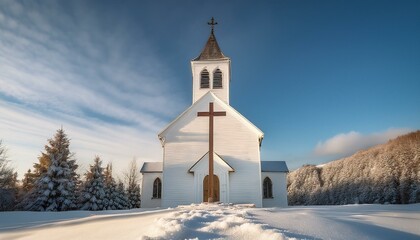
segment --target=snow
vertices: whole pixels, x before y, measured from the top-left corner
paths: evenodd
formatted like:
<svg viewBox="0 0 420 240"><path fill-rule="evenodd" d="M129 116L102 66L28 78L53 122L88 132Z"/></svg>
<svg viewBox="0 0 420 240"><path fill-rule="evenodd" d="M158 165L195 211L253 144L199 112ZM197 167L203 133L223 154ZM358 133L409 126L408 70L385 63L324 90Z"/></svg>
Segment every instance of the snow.
<svg viewBox="0 0 420 240"><path fill-rule="evenodd" d="M138 240L159 239L262 239L266 240L275 239L420 239L420 204L400 205L357 205L335 206L316 206L277 208L254 208L249 205L231 205L194 204L170 209L145 209L110 211L24 212L0 212L0 239L134 239Z"/></svg>
<svg viewBox="0 0 420 240"><path fill-rule="evenodd" d="M210 205L200 204L202 205L181 206L178 211L172 213L166 217L157 220L156 224L149 230L145 234L144 239L217 239L229 237L229 239L283 239L283 235L279 229L271 229L268 225L255 222L248 213L249 209L242 206L230 205L226 206Z"/></svg>

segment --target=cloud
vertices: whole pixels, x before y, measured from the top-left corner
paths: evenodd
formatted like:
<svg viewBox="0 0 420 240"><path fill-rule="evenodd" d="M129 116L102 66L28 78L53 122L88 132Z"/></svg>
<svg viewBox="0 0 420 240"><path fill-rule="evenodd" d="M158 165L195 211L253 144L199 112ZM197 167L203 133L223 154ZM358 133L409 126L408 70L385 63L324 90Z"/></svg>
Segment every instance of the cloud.
<svg viewBox="0 0 420 240"><path fill-rule="evenodd" d="M87 167L97 153L105 162L112 161L116 172L126 167L133 157L146 161L161 161L161 149L156 133L184 108L181 97L175 94L180 91L171 83L173 74L167 70L154 50L153 41L142 33L141 24L109 11L101 12L87 3L41 2L6 1L0 2L0 137L9 149L9 156L15 163L20 177L35 162L48 138L52 137L57 129L62 125L72 140L71 146L81 164Z"/></svg>
<svg viewBox="0 0 420 240"><path fill-rule="evenodd" d="M342 133L338 134L327 140L318 142L318 143L314 150L314 154L317 156L332 156L339 157L348 156L360 150L368 148L376 145L385 143L389 140L412 131L411 129L403 129L389 129L383 132L375 133L364 135L358 132L353 131L346 133Z"/></svg>
<svg viewBox="0 0 420 240"><path fill-rule="evenodd" d="M84 173L95 155L99 155L105 162L113 162L115 173L119 174L127 167L129 162L135 157L140 161L156 161L160 160L161 154L161 148L155 132L143 130L96 121L87 121L82 118L71 116L55 117L47 116L34 112L28 110L17 105L4 104L0 102L0 112L2 116L0 119L0 131L5 145L9 150L9 157L18 171L19 177L23 177L23 173L33 165L36 161L48 139L55 135L55 130L62 126L71 140L70 150L76 153L76 158L81 166L80 173Z"/></svg>

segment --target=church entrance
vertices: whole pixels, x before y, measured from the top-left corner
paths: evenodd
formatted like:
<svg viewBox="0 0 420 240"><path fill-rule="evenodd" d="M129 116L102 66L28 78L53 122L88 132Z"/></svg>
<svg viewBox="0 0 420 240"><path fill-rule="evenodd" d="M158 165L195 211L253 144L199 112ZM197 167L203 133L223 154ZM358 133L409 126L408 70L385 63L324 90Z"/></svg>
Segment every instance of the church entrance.
<svg viewBox="0 0 420 240"><path fill-rule="evenodd" d="M216 202L220 201L220 192L219 179L217 175L213 175L214 194L213 198L214 202ZM209 177L210 176L206 175L203 181L203 202L208 202L209 192Z"/></svg>

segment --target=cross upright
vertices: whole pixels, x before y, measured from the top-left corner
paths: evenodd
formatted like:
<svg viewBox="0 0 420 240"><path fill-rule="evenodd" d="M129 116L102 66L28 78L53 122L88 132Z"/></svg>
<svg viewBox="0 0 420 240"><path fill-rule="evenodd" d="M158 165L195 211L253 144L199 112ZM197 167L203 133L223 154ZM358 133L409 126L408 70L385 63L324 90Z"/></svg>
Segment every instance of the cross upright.
<svg viewBox="0 0 420 240"><path fill-rule="evenodd" d="M214 136L213 129L214 126L213 119L214 116L226 116L226 112L224 111L214 112L214 109L213 102L209 102L209 112L199 112L198 111L197 116L202 116L209 117L209 169L209 179L208 183L209 185L208 187L209 191L208 198L208 202L211 203L215 201L213 201L214 193L214 187L213 180L214 176L213 169L213 154L214 150L213 147L214 143L213 136ZM205 199L202 200L205 201Z"/></svg>
<svg viewBox="0 0 420 240"><path fill-rule="evenodd" d="M214 17L212 17L210 22L206 23L209 25L211 25L211 32L215 31L214 30L214 26L218 24L219 23L215 22Z"/></svg>

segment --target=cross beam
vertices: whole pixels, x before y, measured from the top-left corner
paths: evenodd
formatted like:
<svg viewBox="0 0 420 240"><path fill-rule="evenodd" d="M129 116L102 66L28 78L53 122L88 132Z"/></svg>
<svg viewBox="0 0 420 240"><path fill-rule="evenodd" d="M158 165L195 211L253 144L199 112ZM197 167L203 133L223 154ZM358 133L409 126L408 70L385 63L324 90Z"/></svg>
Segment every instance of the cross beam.
<svg viewBox="0 0 420 240"><path fill-rule="evenodd" d="M212 17L210 22L206 23L211 26L211 31L213 34L214 28L214 26L218 24L219 23L215 22L214 17Z"/></svg>
<svg viewBox="0 0 420 240"><path fill-rule="evenodd" d="M214 141L213 139L214 135L213 131L214 125L214 121L213 117L216 116L226 116L226 112L222 111L218 112L214 112L214 109L213 102L209 102L209 112L199 112L198 111L197 116L202 117L202 116L207 117L209 117L209 178L208 185L209 183L208 190L209 188L208 201L210 203L215 201L213 200L214 194L214 187L213 180L214 176L213 161L213 153ZM203 201L205 200L204 198Z"/></svg>

